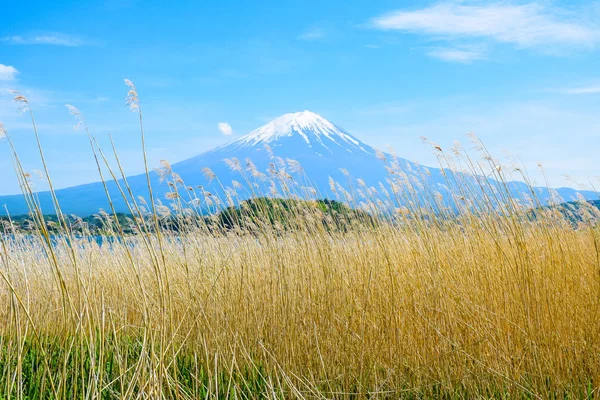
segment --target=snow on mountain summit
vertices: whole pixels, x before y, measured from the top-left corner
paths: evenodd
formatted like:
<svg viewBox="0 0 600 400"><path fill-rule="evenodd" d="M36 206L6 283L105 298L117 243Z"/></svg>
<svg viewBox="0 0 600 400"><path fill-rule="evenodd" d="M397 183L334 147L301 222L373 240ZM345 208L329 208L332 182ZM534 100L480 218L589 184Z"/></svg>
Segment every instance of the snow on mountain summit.
<svg viewBox="0 0 600 400"><path fill-rule="evenodd" d="M265 125L234 141L231 145L239 147L263 145L267 144L272 145L281 139L290 137L299 136L310 148L314 145L319 145L328 149L333 145L344 147L349 151L358 150L369 153L365 148L369 148L352 136L346 131L330 122L321 116L311 111L305 110L306 111L285 114L273 120Z"/></svg>

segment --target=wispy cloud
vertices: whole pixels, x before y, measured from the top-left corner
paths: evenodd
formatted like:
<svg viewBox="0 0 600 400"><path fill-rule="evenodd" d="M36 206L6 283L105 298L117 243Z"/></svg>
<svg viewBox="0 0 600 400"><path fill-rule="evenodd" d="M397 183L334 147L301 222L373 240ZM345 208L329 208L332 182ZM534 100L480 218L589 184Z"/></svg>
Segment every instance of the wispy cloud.
<svg viewBox="0 0 600 400"><path fill-rule="evenodd" d="M521 48L536 48L546 51L557 46L591 47L600 41L600 25L596 23L585 23L584 16L545 4L532 3L488 2L451 1L438 3L426 8L414 10L397 10L370 20L370 26L376 29L391 31L401 31L429 36L439 40L463 40L467 39L508 44ZM445 56L453 61L457 58L469 58L465 52L437 52L438 55Z"/></svg>
<svg viewBox="0 0 600 400"><path fill-rule="evenodd" d="M428 56L449 62L463 63L464 64L470 63L476 60L486 59L484 52L480 50L467 49L453 48L435 48L430 50L426 53Z"/></svg>
<svg viewBox="0 0 600 400"><path fill-rule="evenodd" d="M232 135L234 132L230 124L226 122L219 122L217 126L219 130L223 135L228 136Z"/></svg>
<svg viewBox="0 0 600 400"><path fill-rule="evenodd" d="M49 34L29 35L19 35L7 36L0 38L0 41L8 44L17 45L51 45L73 47L78 47L87 44L80 38L69 35L58 33L47 33Z"/></svg>
<svg viewBox="0 0 600 400"><path fill-rule="evenodd" d="M326 37L326 33L324 29L320 27L312 27L304 32L300 35L298 37L299 40L310 41L314 41L323 39Z"/></svg>
<svg viewBox="0 0 600 400"><path fill-rule="evenodd" d="M569 94L596 94L600 93L600 84L595 85L585 86L581 87L569 88L561 90L562 93Z"/></svg>
<svg viewBox="0 0 600 400"><path fill-rule="evenodd" d="M10 81L14 80L16 76L19 72L17 69L12 66L8 66L3 64L0 64L0 81Z"/></svg>

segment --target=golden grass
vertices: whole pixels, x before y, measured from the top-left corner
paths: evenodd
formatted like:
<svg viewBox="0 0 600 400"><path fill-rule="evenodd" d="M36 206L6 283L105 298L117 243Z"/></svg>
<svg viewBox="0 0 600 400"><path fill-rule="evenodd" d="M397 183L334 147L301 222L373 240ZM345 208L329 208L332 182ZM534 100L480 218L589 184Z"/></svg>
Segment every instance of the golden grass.
<svg viewBox="0 0 600 400"><path fill-rule="evenodd" d="M157 229L157 213L138 219L139 235L125 237L117 224L112 227L116 242L109 244L74 238L68 223L57 240L50 237L33 196L29 196L36 227L33 237L7 231L1 237L0 336L0 398L193 398L216 397L251 398L388 397L504 398L597 397L600 384L600 229L591 219L577 226L553 209L542 211L535 218L509 204L499 212L499 204L480 196L470 199L488 213L463 212L452 216L415 205L398 211L400 216L375 225L359 221L350 229L326 229L311 218L318 212L308 206L285 215L294 221L291 231L260 224L263 213L249 215L258 225L251 231L209 230L200 223L190 224L180 233Z"/></svg>

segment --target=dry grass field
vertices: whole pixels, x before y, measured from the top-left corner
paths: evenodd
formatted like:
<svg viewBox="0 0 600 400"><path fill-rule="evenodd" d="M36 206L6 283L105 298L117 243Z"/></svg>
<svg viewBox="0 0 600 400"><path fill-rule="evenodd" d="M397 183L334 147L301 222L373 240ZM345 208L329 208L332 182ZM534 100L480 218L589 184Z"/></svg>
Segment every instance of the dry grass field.
<svg viewBox="0 0 600 400"><path fill-rule="evenodd" d="M434 192L424 200L382 210L380 205L392 203L396 196L410 199L417 191L405 182L386 196L371 193L355 200L371 213L326 213L311 200L286 210L276 204L268 209L242 207L237 217L249 222L232 229L193 215L176 189L183 186L170 171L174 189L168 213L151 199L147 205L131 197L133 235L124 234L122 225L105 213L107 236L102 243L85 236L85 228L59 212L58 234L52 234L36 203L36 196L14 150L15 166L31 208L32 229L23 233L6 224L0 237L0 398L32 399L161 398L592 398L600 396L600 230L597 210L582 202L577 223L554 207L539 209L533 216L530 206L516 204L506 191L490 198L467 188L455 194L467 206L448 211L438 206ZM101 170L107 171L102 156L91 135L89 140ZM506 180L499 166L486 179ZM164 218L178 222L178 231L164 228ZM131 85L130 102L139 111L136 89ZM21 103L29 109L27 99L18 98ZM50 181L50 170L42 173Z"/></svg>

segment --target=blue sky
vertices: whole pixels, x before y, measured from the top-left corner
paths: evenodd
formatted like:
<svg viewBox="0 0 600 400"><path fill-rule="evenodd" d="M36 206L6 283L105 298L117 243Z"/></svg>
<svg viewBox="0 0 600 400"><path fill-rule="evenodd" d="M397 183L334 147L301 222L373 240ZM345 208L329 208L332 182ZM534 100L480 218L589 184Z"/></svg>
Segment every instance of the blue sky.
<svg viewBox="0 0 600 400"><path fill-rule="evenodd" d="M208 150L255 128L284 113L308 109L318 113L375 147L393 146L399 156L435 166L435 157L419 138L423 135L448 148L456 140L467 143L466 133L475 131L502 160L517 157L536 178L538 161L543 165L553 186L573 186L590 181L599 187L597 155L600 148L600 3L569 1L518 2L514 1L380 1L344 0L179 2L126 0L84 1L4 2L0 27L0 120L14 139L27 169L40 168L29 122L5 89L18 89L27 96L32 104L55 185L65 187L98 180L85 135L73 129L75 123L63 104L73 104L83 112L92 131L106 147L108 132L113 134L128 173L142 172L136 117L125 105L126 88L122 78L130 78L138 88L146 121L150 163L156 167L162 158L175 162ZM6 144L0 143L0 195L19 192Z"/></svg>

